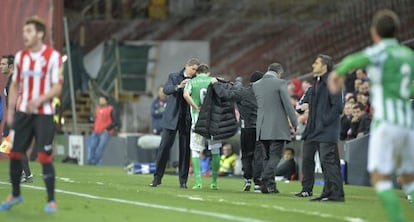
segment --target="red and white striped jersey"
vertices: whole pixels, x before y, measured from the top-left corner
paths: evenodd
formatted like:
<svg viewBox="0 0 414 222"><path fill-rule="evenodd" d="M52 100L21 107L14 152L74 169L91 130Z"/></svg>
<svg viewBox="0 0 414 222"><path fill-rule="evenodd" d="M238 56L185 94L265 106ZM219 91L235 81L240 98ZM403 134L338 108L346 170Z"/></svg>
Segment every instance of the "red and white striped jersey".
<svg viewBox="0 0 414 222"><path fill-rule="evenodd" d="M37 110L28 110L28 104L29 102L47 93L51 89L53 84L63 83L63 76L62 61L60 53L55 50L50 46L44 45L41 51L35 53L31 52L27 49L18 52L15 56L13 82L20 84L19 94L19 98L15 109L22 112L47 115L54 115L54 109L52 99L40 105Z"/></svg>

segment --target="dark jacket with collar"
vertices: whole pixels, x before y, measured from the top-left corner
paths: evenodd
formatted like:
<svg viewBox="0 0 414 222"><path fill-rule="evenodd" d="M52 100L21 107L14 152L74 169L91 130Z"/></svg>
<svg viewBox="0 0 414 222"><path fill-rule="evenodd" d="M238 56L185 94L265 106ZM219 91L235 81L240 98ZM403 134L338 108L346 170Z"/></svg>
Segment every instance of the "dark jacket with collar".
<svg viewBox="0 0 414 222"><path fill-rule="evenodd" d="M183 89L177 89L176 87L185 79L184 74L184 68L181 71L169 74L168 79L164 86L164 93L168 96L166 103L167 103L163 117L162 126L164 129L175 130L177 129L178 123L179 121L183 121L189 128L191 125L191 119L189 106L183 97Z"/></svg>
<svg viewBox="0 0 414 222"><path fill-rule="evenodd" d="M237 105L240 115L242 123L242 128L256 128L257 110L257 104L255 96L251 85L245 87L238 85L229 85L227 88L221 87L221 89L217 89L220 91L220 95L223 99L235 101Z"/></svg>
<svg viewBox="0 0 414 222"><path fill-rule="evenodd" d="M320 82L318 87L316 86L318 81L316 78L312 87L312 92L309 104L309 116L306 128L302 136L303 140L311 141L331 143L337 143L339 139L340 129L340 116L343 109L342 94L340 93L333 95L329 93L327 86L327 81L329 74L329 72L320 77Z"/></svg>
<svg viewBox="0 0 414 222"><path fill-rule="evenodd" d="M228 90L232 87L229 83L218 82L214 84L210 84L207 90L207 94L202 105L196 125L194 131L199 134L206 138L217 140L230 138L237 132L238 126L235 114L234 103L230 99L225 97L224 91Z"/></svg>

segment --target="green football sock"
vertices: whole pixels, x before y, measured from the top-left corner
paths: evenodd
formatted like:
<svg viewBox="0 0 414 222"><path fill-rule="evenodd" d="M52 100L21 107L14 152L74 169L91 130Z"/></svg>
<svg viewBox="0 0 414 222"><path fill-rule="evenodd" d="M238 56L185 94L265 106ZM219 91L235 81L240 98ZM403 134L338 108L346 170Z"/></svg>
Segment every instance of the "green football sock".
<svg viewBox="0 0 414 222"><path fill-rule="evenodd" d="M220 155L218 154L212 154L212 179L211 184L213 184L217 186L217 182L218 172L220 165Z"/></svg>
<svg viewBox="0 0 414 222"><path fill-rule="evenodd" d="M192 160L192 165L195 178L195 183L197 187L201 188L202 181L201 176L200 161L199 157L193 157Z"/></svg>
<svg viewBox="0 0 414 222"><path fill-rule="evenodd" d="M413 206L414 208L414 199L413 201L414 195L414 191L410 193L411 201L411 206Z"/></svg>
<svg viewBox="0 0 414 222"><path fill-rule="evenodd" d="M385 190L377 193L385 208L386 212L387 215L390 221L395 222L401 222L405 221L401 207L400 201L398 195L393 190L389 189L390 190Z"/></svg>

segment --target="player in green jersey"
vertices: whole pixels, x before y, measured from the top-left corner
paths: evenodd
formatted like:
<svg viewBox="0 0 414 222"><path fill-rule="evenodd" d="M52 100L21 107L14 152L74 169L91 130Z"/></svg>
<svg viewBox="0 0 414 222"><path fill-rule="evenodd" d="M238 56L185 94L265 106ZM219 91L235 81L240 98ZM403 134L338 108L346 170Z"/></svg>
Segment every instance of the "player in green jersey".
<svg viewBox="0 0 414 222"><path fill-rule="evenodd" d="M394 192L391 176L395 172L400 176L400 180L407 195L414 195L414 143L413 110L410 103L410 96L414 96L414 88L412 84L414 77L414 51L398 43L395 36L400 24L398 16L390 10L381 10L374 15L371 27L371 35L374 45L347 57L339 64L329 80L329 87L332 92L338 92L343 84L343 76L351 70L356 68L367 67L368 75L371 86L370 94L374 113L372 122L368 156L368 169L371 175L371 182L374 186L386 210L386 214L391 221L405 221L401 208L398 195Z"/></svg>
<svg viewBox="0 0 414 222"><path fill-rule="evenodd" d="M192 126L192 130L193 130L197 122L200 109L206 95L208 86L209 86L213 78L210 75L209 68L206 64L201 64L198 68L196 74L197 76L190 80L186 85L184 89L183 97L191 107ZM202 153L205 148L205 143L206 139L202 136L192 131L190 137L190 148L192 152L192 165L195 178L195 184L193 189L201 189L202 187L201 171L200 166L200 153ZM217 189L217 177L220 164L220 153L221 141L214 141L208 140L208 148L211 152L212 156L212 174L211 189Z"/></svg>

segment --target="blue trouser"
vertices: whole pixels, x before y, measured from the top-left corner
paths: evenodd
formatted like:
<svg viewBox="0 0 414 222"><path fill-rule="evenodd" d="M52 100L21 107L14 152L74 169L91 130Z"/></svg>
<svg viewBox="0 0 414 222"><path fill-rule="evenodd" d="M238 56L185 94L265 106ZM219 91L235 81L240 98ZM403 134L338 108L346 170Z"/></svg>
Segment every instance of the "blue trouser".
<svg viewBox="0 0 414 222"><path fill-rule="evenodd" d="M108 132L106 130L105 132L99 133L93 133L90 138L88 149L88 163L91 164L101 165L102 163L102 159L106 144L108 141L110 136Z"/></svg>

